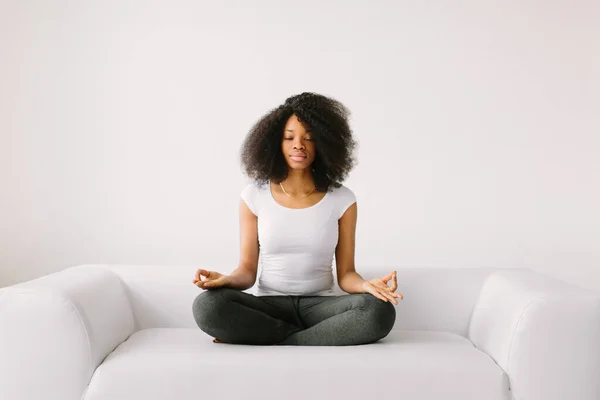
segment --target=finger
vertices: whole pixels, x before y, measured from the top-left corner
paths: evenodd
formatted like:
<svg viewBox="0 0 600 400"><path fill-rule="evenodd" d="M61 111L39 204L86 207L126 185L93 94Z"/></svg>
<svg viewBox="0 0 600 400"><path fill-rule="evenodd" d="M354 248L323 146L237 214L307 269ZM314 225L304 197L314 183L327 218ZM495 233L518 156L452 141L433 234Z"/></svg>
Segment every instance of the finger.
<svg viewBox="0 0 600 400"><path fill-rule="evenodd" d="M385 276L386 277L380 278L384 281L382 282L388 283L386 282L390 280L391 279L392 279L394 272L393 270L392 272Z"/></svg>
<svg viewBox="0 0 600 400"><path fill-rule="evenodd" d="M199 271L201 275L208 277L210 273L209 271L202 269L199 270Z"/></svg>
<svg viewBox="0 0 600 400"><path fill-rule="evenodd" d="M200 270L198 269L195 274L195 280L198 281L200 280Z"/></svg>
<svg viewBox="0 0 600 400"><path fill-rule="evenodd" d="M381 292L379 292L395 304L398 304L397 300L395 298L392 293L387 292L383 291Z"/></svg>
<svg viewBox="0 0 600 400"><path fill-rule="evenodd" d="M216 279L211 279L203 285L206 287L209 288L216 288L224 285L224 279L225 278L221 277Z"/></svg>
<svg viewBox="0 0 600 400"><path fill-rule="evenodd" d="M393 293L394 297L400 300L403 300L403 295L400 293Z"/></svg>
<svg viewBox="0 0 600 400"><path fill-rule="evenodd" d="M378 298L383 301L388 301L387 298L380 294L376 288L371 285L368 285L368 292Z"/></svg>
<svg viewBox="0 0 600 400"><path fill-rule="evenodd" d="M392 284L391 289L392 293L393 292L398 288L397 281L397 273L398 272L394 271Z"/></svg>
<svg viewBox="0 0 600 400"><path fill-rule="evenodd" d="M376 286L375 287L381 290L388 291L388 293L391 289L390 287L385 284L381 283L378 284L376 283L372 285Z"/></svg>
<svg viewBox="0 0 600 400"><path fill-rule="evenodd" d="M395 293L391 292L389 287L385 286L387 287L379 288L377 289L380 290L382 294L384 294L389 298L393 298L395 297Z"/></svg>
<svg viewBox="0 0 600 400"><path fill-rule="evenodd" d="M403 297L402 293L400 292L392 292L388 290L388 294L393 295L391 296L396 297L402 299Z"/></svg>
<svg viewBox="0 0 600 400"><path fill-rule="evenodd" d="M198 287L202 289L205 289L204 284L204 282L202 281L198 281L194 284Z"/></svg>
<svg viewBox="0 0 600 400"><path fill-rule="evenodd" d="M384 291L388 291L389 293L390 289L387 285L381 284L379 285L375 284L374 286L379 290Z"/></svg>

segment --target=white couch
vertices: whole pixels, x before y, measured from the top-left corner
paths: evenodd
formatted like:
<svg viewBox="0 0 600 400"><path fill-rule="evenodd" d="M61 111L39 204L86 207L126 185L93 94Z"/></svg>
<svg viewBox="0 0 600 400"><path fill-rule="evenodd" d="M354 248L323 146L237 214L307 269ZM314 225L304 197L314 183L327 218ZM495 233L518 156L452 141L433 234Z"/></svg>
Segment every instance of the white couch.
<svg viewBox="0 0 600 400"><path fill-rule="evenodd" d="M375 344L341 347L250 346L213 343L211 338L196 327L191 310L193 299L202 291L191 283L195 268L121 265L81 265L0 290L0 400L28 400L277 399L359 399L388 398L412 400L600 400L600 295L526 269L398 269L398 282L405 299L396 306L397 316L393 332ZM387 269L358 270L366 278L388 274Z"/></svg>

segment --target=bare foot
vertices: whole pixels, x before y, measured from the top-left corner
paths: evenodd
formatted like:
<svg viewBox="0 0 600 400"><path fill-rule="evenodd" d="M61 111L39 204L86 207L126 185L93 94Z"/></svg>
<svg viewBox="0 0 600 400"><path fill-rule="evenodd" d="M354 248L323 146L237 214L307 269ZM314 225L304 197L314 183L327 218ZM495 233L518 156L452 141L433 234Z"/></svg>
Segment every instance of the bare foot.
<svg viewBox="0 0 600 400"><path fill-rule="evenodd" d="M216 338L214 338L213 341L215 343L227 343Z"/></svg>

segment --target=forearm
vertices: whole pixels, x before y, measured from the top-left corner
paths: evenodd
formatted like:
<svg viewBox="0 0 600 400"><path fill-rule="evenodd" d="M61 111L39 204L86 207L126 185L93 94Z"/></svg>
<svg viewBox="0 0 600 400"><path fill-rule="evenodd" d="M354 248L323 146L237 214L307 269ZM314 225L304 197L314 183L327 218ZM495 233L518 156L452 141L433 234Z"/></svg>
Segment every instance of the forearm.
<svg viewBox="0 0 600 400"><path fill-rule="evenodd" d="M344 275L338 282L340 289L350 294L361 293L365 293L363 286L365 281L357 272L353 271L354 272L349 272Z"/></svg>
<svg viewBox="0 0 600 400"><path fill-rule="evenodd" d="M240 266L229 275L230 284L229 282L226 287L229 287L241 290L245 290L253 286L256 278L253 272L246 267Z"/></svg>

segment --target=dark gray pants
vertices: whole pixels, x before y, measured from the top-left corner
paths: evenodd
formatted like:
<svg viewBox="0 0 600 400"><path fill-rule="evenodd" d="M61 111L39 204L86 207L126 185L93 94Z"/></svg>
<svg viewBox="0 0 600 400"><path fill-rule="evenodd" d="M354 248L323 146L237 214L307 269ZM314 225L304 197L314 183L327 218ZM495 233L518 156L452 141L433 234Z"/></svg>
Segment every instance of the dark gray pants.
<svg viewBox="0 0 600 400"><path fill-rule="evenodd" d="M194 319L202 331L227 343L259 345L317 345L332 346L355 345L373 343L388 335L395 323L396 313L393 303L383 301L370 294L353 294L336 296L256 296L236 289L223 287L206 290L196 297L192 307Z"/></svg>

